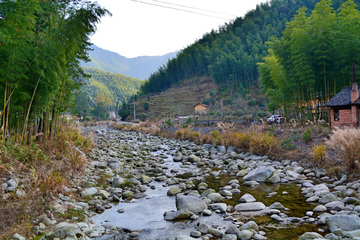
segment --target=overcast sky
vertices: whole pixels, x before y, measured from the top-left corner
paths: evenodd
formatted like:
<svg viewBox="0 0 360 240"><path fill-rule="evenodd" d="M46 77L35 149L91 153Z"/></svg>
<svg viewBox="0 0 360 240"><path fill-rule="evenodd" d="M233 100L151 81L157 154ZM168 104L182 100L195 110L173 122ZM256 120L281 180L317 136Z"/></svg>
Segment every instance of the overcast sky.
<svg viewBox="0 0 360 240"><path fill-rule="evenodd" d="M266 0L96 0L100 5L108 9L114 15L111 17L106 17L102 18L101 22L97 27L97 31L91 38L91 42L101 48L112 51L129 58L140 56L156 56L180 50L193 43L196 39L200 39L206 33L214 29L216 30L225 23L239 16L244 16L248 11L253 9L261 2L266 2Z"/></svg>

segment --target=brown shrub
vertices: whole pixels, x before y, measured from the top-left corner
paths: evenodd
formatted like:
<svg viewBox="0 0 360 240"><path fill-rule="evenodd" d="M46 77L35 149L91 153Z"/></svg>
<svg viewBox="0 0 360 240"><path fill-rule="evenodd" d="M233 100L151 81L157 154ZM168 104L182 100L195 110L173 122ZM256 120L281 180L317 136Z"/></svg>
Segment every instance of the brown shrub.
<svg viewBox="0 0 360 240"><path fill-rule="evenodd" d="M280 141L276 139L276 137L270 134L261 133L257 132L252 132L250 135L249 150L254 154L272 156L274 156L278 150L280 143Z"/></svg>

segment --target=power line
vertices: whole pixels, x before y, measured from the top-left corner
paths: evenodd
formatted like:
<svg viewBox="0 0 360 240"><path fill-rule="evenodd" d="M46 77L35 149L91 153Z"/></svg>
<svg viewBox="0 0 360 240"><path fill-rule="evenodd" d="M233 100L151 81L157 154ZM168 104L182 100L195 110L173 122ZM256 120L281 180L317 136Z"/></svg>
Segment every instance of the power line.
<svg viewBox="0 0 360 240"><path fill-rule="evenodd" d="M170 3L162 1L156 0L151 0L157 2L171 5L178 6L186 8L194 9L203 11L208 12L209 12L225 15L236 17L237 17L236 15L224 13L208 10L203 9L199 8L191 7L183 5L172 3Z"/></svg>
<svg viewBox="0 0 360 240"><path fill-rule="evenodd" d="M162 5L155 4L142 1L136 0L129 0L131 1L140 3L145 4L147 4L153 6L166 8L174 10L181 11L194 14L200 15L208 17L221 19L224 20L230 20L230 19L219 17L211 15L209 15L197 12L187 10L171 7L170 7Z"/></svg>

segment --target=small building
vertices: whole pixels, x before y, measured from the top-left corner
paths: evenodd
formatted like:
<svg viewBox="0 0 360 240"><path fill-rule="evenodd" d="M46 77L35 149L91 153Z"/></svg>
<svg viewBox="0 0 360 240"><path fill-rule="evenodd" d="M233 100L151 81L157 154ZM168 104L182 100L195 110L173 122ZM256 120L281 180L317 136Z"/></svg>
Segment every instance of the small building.
<svg viewBox="0 0 360 240"><path fill-rule="evenodd" d="M360 111L359 110L360 104L359 91L359 87L355 80L355 76L353 83L351 87L345 87L328 102L324 106L330 107L331 125L333 127L342 127L346 126L359 127L359 120L360 116L359 115Z"/></svg>
<svg viewBox="0 0 360 240"><path fill-rule="evenodd" d="M114 111L110 111L109 114L109 119L115 119L116 118L115 113Z"/></svg>
<svg viewBox="0 0 360 240"><path fill-rule="evenodd" d="M194 106L195 112L195 114L207 114L209 113L209 109L208 105L203 104L199 103Z"/></svg>

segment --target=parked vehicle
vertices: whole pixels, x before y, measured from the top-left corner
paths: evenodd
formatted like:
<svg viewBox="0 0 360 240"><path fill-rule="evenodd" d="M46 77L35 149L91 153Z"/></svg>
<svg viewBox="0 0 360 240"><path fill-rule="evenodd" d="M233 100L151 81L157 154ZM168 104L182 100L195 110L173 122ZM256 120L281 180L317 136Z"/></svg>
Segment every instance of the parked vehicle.
<svg viewBox="0 0 360 240"><path fill-rule="evenodd" d="M269 124L278 123L278 124L283 123L285 119L280 115L273 115L267 119L267 123Z"/></svg>

